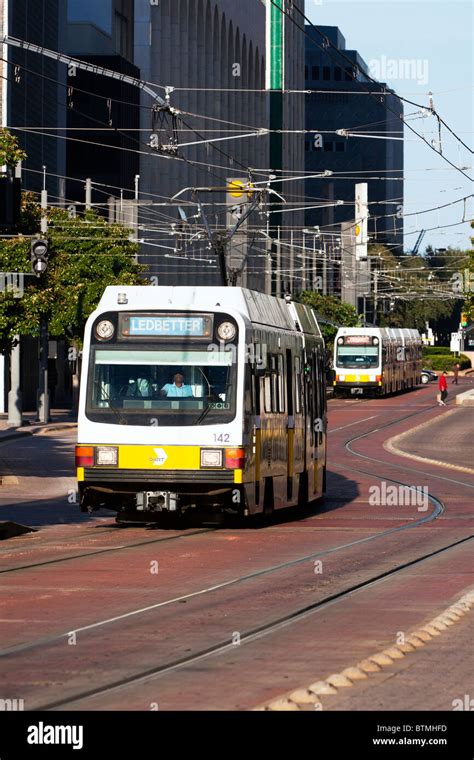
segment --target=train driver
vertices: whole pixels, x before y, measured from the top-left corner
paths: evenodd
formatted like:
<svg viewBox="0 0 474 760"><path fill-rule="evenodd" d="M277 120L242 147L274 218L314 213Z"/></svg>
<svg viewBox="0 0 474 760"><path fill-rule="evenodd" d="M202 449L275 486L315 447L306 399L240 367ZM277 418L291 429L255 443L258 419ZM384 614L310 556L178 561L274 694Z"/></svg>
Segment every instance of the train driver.
<svg viewBox="0 0 474 760"><path fill-rule="evenodd" d="M169 383L165 384L161 390L161 394L170 397L193 397L192 386L184 384L184 376L180 373L176 373L173 377L173 383Z"/></svg>

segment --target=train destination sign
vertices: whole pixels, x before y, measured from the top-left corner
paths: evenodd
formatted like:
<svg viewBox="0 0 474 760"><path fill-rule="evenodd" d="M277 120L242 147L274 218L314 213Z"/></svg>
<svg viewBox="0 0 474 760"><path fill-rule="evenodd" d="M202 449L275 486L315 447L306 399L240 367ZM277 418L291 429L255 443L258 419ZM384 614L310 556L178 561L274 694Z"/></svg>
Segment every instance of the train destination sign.
<svg viewBox="0 0 474 760"><path fill-rule="evenodd" d="M193 338L209 338L212 333L212 316L202 315L143 314L141 315L122 315L120 335L124 337L137 338L151 337L166 338L174 337Z"/></svg>
<svg viewBox="0 0 474 760"><path fill-rule="evenodd" d="M369 335L352 335L350 336L344 336L344 343L347 345L372 345L372 337Z"/></svg>

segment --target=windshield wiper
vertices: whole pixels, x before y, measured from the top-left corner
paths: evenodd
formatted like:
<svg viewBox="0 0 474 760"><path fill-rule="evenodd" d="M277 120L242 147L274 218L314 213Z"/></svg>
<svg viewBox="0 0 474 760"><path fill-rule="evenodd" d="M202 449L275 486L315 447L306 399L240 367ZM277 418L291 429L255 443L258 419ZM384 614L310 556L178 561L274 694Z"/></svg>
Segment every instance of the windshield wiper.
<svg viewBox="0 0 474 760"><path fill-rule="evenodd" d="M120 412L112 403L111 399L107 391L102 386L101 391L101 401L104 394L106 398L105 399L109 404L109 409L115 414L119 421L123 425L128 425L128 421L125 418ZM99 385L99 381L97 380L93 382L95 386Z"/></svg>
<svg viewBox="0 0 474 760"><path fill-rule="evenodd" d="M205 418L212 407L211 407L208 402L208 406L204 408L196 420L191 424L196 425L197 425L201 423ZM227 398L228 389L232 387L232 383L226 385L223 392L225 393ZM212 387L214 386L209 386Z"/></svg>

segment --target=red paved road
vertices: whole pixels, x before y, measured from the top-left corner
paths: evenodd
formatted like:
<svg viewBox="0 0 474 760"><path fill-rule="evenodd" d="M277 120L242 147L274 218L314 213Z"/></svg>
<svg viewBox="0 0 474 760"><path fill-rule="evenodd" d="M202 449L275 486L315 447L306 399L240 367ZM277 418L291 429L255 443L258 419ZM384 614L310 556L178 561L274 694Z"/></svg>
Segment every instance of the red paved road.
<svg viewBox="0 0 474 760"><path fill-rule="evenodd" d="M385 400L363 401L335 401L330 403L330 473L328 497L314 514L282 516L263 529L226 529L175 538L179 532L147 529L117 530L106 516L75 525L76 506L61 504L60 514L67 523L9 541L0 551L3 568L92 552L98 554L0 575L2 649L55 636L60 639L1 658L0 673L6 696L25 698L27 708L47 704L183 657L252 629L472 534L473 477L399 458L383 449L385 439L433 417L443 418L445 410L433 405L433 387ZM91 708L148 709L150 702L159 702L161 709L248 708L297 684L329 674L320 670L353 664L352 656L369 656L381 641L391 643L394 629L422 623L426 615L433 616L472 583L471 548L464 546L407 570L363 592L327 607L305 620L251 643L233 646L230 653L205 660L139 686L131 686L74 705ZM45 435L19 467L20 486L0 490L0 510L14 511L14 488L21 493L19 510L34 510L41 492L37 524L52 524L58 500L57 473L70 485L66 453L71 450L72 437L62 434L61 439ZM421 525L392 532L396 529L434 516L436 505L383 506L373 502L373 488L391 484L388 478L422 488L445 504L442 515ZM197 593L236 578L290 562L291 566L204 593ZM70 644L65 633L103 621L101 625L77 634L76 644ZM376 429L380 430L350 443L353 453L345 447L350 440ZM162 605L141 614L129 614L149 605ZM17 444L8 446L11 467ZM151 573L151 562L159 562L158 574ZM115 622L104 622L116 616L127 616Z"/></svg>

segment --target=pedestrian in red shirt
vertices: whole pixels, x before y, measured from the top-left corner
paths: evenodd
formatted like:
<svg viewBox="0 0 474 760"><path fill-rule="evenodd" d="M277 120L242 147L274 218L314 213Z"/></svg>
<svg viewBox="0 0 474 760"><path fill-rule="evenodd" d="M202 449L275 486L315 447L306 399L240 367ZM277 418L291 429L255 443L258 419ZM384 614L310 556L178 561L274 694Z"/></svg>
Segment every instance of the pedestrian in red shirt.
<svg viewBox="0 0 474 760"><path fill-rule="evenodd" d="M440 406L444 406L447 404L445 402L448 395L447 382L447 373L445 370L440 376L438 385L440 393L438 397L438 403Z"/></svg>

